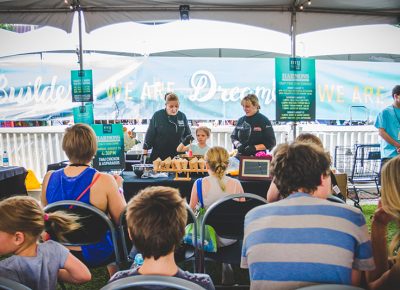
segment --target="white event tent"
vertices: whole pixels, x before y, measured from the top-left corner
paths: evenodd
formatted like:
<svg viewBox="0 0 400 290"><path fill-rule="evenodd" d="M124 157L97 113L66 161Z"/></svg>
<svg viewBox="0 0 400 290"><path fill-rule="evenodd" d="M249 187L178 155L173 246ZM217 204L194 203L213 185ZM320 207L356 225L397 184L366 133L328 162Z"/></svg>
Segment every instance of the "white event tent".
<svg viewBox="0 0 400 290"><path fill-rule="evenodd" d="M290 33L295 19L296 33L303 33L337 27L372 24L399 24L400 2L396 0L360 0L344 1L334 0L330 1L318 0L310 1L311 5L307 5L309 1L291 0L284 1L280 0L217 0L212 2L203 0L192 1L126 0L43 0L0 0L0 23L13 23L47 25L60 28L68 32L72 31L73 11L83 11L86 31L89 32L106 25L131 21L137 22L158 20L159 21L169 21L179 19L179 5L189 5L191 19L203 19L240 23L274 30L285 33ZM292 14L297 14L294 20Z"/></svg>
<svg viewBox="0 0 400 290"><path fill-rule="evenodd" d="M181 56L200 56L201 50L208 51L222 49L231 49L240 50L238 56L249 57L263 57L271 55L290 55L290 37L286 34L266 29L237 24L212 21L193 20L189 21L176 21L160 25L148 25L131 22L117 24L104 27L83 35L84 50L90 52L132 55L151 55L169 52L175 52L184 51ZM336 56L357 55L387 54L386 61L400 61L400 48L396 42L391 40L400 39L400 28L390 25L381 24L364 26L346 27L312 32L298 35L296 39L297 55L303 57ZM16 33L0 29L0 39L5 40L0 48L0 57L49 52L74 52L79 45L78 29L76 24L70 34L53 27L45 27L24 33ZM379 58L370 58L377 62ZM248 53L244 52L252 50L253 54ZM230 56L226 54L218 56Z"/></svg>
<svg viewBox="0 0 400 290"><path fill-rule="evenodd" d="M170 22L180 18L180 5L186 5L185 9L189 10L190 19L203 19L244 24L272 30L277 32L271 37L269 48L260 50L274 52L278 49L281 54L287 54L287 40L278 32L291 36L290 54L295 55L298 45L305 56L314 56L320 54L316 49L320 47L333 48L329 39L314 44L307 34L303 36L301 40L296 41L296 35L320 30L358 25L387 24L398 25L400 21L400 0L373 0L333 1L315 0L311 1L299 0L280 1L274 0L248 0L244 1L232 0L228 1L218 0L211 3L203 0L192 1L116 0L49 0L45 1L33 0L0 0L0 23L12 23L46 25L60 28L68 32L72 32L74 12L78 10L80 23L83 14L86 32L91 32L101 27L116 23L131 22ZM179 36L178 41L172 42L165 31L168 27L149 30L149 34L155 33L154 39L146 40L137 39L136 46L140 53L144 54L175 50L181 41L185 45L179 45L180 49L202 48L202 38L195 38L184 41L195 33L188 24L172 22L180 30L170 30ZM209 48L235 47L241 49L241 39L230 38L223 31L222 38L217 32L212 35L207 35L205 39L215 40ZM127 33L118 38L116 36L118 49L114 47L107 48L108 44L104 43L102 49L120 51L126 45L132 47L132 43L125 40ZM96 36L93 40L88 40L82 46L82 41L78 42L81 49L89 50L92 43L96 43ZM349 41L359 39L355 37L348 39L337 49L343 53ZM45 43L50 46L55 41L51 38ZM218 44L221 38L225 39L225 45ZM369 42L379 42L371 38ZM133 33L132 38L136 39L137 35ZM258 50L256 42L255 47L250 49ZM360 44L358 48L362 48L366 45ZM157 40L161 41L161 45L157 45ZM322 38L327 34L323 31Z"/></svg>

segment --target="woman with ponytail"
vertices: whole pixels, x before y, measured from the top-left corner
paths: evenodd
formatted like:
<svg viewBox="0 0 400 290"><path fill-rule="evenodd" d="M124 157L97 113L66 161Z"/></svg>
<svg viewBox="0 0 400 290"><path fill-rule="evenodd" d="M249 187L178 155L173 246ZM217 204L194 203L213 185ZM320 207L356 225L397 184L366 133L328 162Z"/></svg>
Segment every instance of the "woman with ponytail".
<svg viewBox="0 0 400 290"><path fill-rule="evenodd" d="M226 176L226 171L228 167L229 159L229 154L225 148L217 146L208 149L205 155L206 167L210 175L202 179L202 195L204 206L206 209L218 200L230 194L234 194L243 193L244 191L239 180ZM190 201L190 207L194 210L199 201L196 182L195 182L192 189ZM221 240L223 239L218 239L218 246L228 245Z"/></svg>
<svg viewBox="0 0 400 290"><path fill-rule="evenodd" d="M30 197L22 196L8 198L0 202L0 255L13 255L1 261L0 262L0 277L5 277L25 285L33 289L56 289L57 283L57 279L70 283L83 283L91 280L91 275L87 267L69 252L67 248L51 240L39 244L40 235L45 231L57 233L57 238L65 241L64 235L81 227L77 221L77 217L61 211L57 211L53 213L45 214L36 200Z"/></svg>

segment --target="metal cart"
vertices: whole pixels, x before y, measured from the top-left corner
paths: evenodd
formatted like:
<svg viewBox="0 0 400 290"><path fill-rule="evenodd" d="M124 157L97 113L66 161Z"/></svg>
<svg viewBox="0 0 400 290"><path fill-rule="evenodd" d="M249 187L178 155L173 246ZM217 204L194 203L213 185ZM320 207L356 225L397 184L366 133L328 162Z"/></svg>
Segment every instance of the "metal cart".
<svg viewBox="0 0 400 290"><path fill-rule="evenodd" d="M349 187L351 183L352 188L348 188L348 196L353 200L356 207L359 207L360 196L363 198L374 198L380 196L379 181L379 174L381 161L380 156L380 148L379 144L358 144L351 146L335 146L334 166L338 171L346 173L348 175ZM369 183L374 181L376 188L376 192L370 192L360 188L359 185ZM362 197L360 193L366 193Z"/></svg>

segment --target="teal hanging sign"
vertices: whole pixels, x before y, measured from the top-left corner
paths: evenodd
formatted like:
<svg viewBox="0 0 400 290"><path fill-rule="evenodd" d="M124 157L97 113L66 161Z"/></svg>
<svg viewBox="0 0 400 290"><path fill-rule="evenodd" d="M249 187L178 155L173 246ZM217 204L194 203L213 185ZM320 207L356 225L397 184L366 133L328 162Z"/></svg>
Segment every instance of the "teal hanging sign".
<svg viewBox="0 0 400 290"><path fill-rule="evenodd" d="M100 171L104 171L119 170L125 168L124 142L123 133L123 128L122 124L95 124L91 125L96 134L98 145L98 149L95 157L93 161L93 167Z"/></svg>
<svg viewBox="0 0 400 290"><path fill-rule="evenodd" d="M287 58L275 58L275 65L276 89L276 120L281 121L311 121L315 120L316 110L315 59Z"/></svg>
<svg viewBox="0 0 400 290"><path fill-rule="evenodd" d="M73 110L74 122L75 124L80 123L84 123L89 125L94 124L93 104L92 102L88 103L87 103L83 106L74 107Z"/></svg>
<svg viewBox="0 0 400 290"><path fill-rule="evenodd" d="M71 73L71 81L72 97L72 101L75 102L93 102L93 87L92 70L72 70Z"/></svg>

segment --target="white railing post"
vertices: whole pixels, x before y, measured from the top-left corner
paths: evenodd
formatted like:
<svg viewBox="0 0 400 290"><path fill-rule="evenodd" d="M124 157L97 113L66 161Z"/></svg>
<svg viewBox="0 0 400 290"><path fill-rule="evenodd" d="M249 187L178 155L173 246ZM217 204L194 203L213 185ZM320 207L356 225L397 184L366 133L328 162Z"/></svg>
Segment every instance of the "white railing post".
<svg viewBox="0 0 400 290"><path fill-rule="evenodd" d="M48 127L4 128L0 128L0 148L1 152L7 149L9 156L11 165L18 165L34 171L38 178L42 178L46 171L48 164L59 162L67 159L61 147L63 134L66 126L50 126ZM378 143L378 132L376 128L372 126L332 126L322 125L298 124L298 132L308 132L317 135L323 142L325 149L330 151L332 156L336 146L350 146L356 143L361 144L373 144ZM234 128L233 126L220 126L211 128L211 135L208 144L211 146L220 146L225 147L230 152L233 148L230 140L230 136ZM291 129L290 125L276 125L274 128L277 144L291 142ZM136 126L135 131L138 139L143 143L147 127L146 125Z"/></svg>

